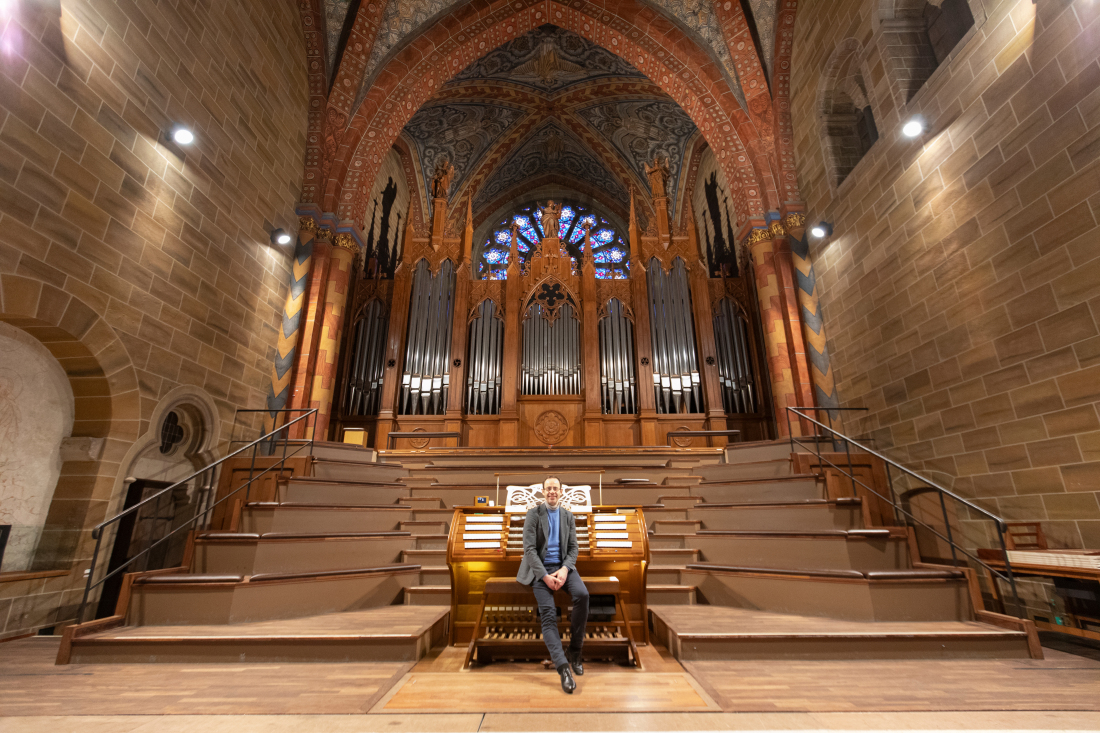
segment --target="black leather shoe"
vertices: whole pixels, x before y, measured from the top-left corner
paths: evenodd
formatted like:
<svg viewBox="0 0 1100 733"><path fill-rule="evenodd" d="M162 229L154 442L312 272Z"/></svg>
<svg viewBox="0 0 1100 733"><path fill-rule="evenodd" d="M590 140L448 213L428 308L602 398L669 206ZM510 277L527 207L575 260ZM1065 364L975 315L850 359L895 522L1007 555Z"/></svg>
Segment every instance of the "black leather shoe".
<svg viewBox="0 0 1100 733"><path fill-rule="evenodd" d="M569 664L566 664L559 667L557 671L558 671L561 678L561 684L563 691L568 694L572 694L576 688L576 683L572 675Z"/></svg>
<svg viewBox="0 0 1100 733"><path fill-rule="evenodd" d="M582 653L579 651L567 650L566 655L573 673L578 676L584 676L584 671Z"/></svg>

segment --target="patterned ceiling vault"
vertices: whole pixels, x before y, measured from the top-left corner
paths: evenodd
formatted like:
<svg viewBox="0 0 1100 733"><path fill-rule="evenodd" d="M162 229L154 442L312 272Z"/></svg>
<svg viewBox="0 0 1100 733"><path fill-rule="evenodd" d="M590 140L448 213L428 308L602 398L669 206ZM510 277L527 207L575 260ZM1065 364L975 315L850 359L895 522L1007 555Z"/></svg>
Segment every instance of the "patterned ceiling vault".
<svg viewBox="0 0 1100 733"><path fill-rule="evenodd" d="M748 0L752 13L752 19L757 33L762 54L762 62L769 80L772 80L774 57L774 47L776 35L776 22L778 11L778 0Z"/></svg>
<svg viewBox="0 0 1100 733"><path fill-rule="evenodd" d="M647 100L600 104L578 110L577 114L612 144L634 168L641 180L648 182L644 167L646 163L654 161L658 155L667 157L671 174L668 185L668 192L674 202L688 142L697 128L685 112L675 102Z"/></svg>
<svg viewBox="0 0 1100 733"><path fill-rule="evenodd" d="M382 61L406 40L412 38L414 32L434 17L448 9L461 0L387 0L376 40L364 72L364 83L355 102L355 107L359 106L374 74L382 65ZM373 0L380 3L384 0Z"/></svg>
<svg viewBox="0 0 1100 733"><path fill-rule="evenodd" d="M619 57L575 34L555 26L547 25L517 38L476 61L451 80L445 87L452 87L464 82L494 79L516 83L547 93L560 91L570 86L595 79L612 77L645 78L642 73Z"/></svg>
<svg viewBox="0 0 1100 733"><path fill-rule="evenodd" d="M747 106L735 65L725 41L711 0L643 0L658 9L665 15L674 19L680 27L698 40L702 48L710 50L728 77L731 89L743 108L747 110ZM777 0L762 0L766 2L774 2Z"/></svg>
<svg viewBox="0 0 1100 733"><path fill-rule="evenodd" d="M327 66L330 82L335 76L337 54L341 39L351 0L323 0L322 6L325 24Z"/></svg>
<svg viewBox="0 0 1100 733"><path fill-rule="evenodd" d="M455 168L455 178L450 192L458 190L467 176L473 171L485 152L509 130L524 113L515 109L487 102L473 103L452 103L421 107L404 127L404 134L413 141L421 167L424 190L430 190L431 181L438 160L447 159Z"/></svg>
<svg viewBox="0 0 1100 733"><path fill-rule="evenodd" d="M627 190L586 145L553 118L538 128L511 153L477 192L473 204L475 209L479 209L524 180L543 174L560 173L581 180L594 187L603 189L610 197L627 205L629 200Z"/></svg>

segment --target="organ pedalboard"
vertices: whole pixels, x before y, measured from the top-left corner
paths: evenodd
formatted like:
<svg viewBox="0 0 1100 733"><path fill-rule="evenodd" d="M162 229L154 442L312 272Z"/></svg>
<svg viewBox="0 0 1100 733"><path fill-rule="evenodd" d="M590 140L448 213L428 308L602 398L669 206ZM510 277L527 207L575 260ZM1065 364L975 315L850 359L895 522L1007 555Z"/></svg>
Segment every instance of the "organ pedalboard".
<svg viewBox="0 0 1100 733"><path fill-rule="evenodd" d="M479 663L496 659L544 659L547 655L531 589L514 582L523 554L523 527L527 507L511 506L503 507L457 507L452 520L447 553L452 588L451 643L470 646L469 661L475 652ZM649 560L648 536L641 507L607 506L574 507L578 546L577 570L589 587L590 605L584 657L628 660L634 656L634 641L648 642L645 578ZM564 590L557 594L560 633L565 641L569 635L569 596ZM488 597L485 592L486 582L493 579ZM476 626L477 639L471 644Z"/></svg>

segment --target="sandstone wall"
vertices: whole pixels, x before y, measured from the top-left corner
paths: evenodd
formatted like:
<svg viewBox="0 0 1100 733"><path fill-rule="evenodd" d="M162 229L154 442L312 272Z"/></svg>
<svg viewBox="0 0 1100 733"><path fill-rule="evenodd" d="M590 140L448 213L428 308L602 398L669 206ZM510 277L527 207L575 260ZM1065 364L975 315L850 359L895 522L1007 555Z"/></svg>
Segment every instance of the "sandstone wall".
<svg viewBox="0 0 1100 733"><path fill-rule="evenodd" d="M799 180L811 219L834 222L834 237L813 247L839 395L844 405L870 407L867 418L851 425L905 463L947 481L954 489L1012 520L1041 520L1055 545L1100 547L1100 423L1096 414L1100 392L1100 232L1096 229L1100 203L1100 3L1056 0L972 0L975 26L911 98L906 98L923 55L904 51L905 33L872 14L897 12L892 3L867 0L808 0L800 4L793 55L792 100ZM880 137L845 181L831 185L820 104L836 70L860 72ZM931 128L917 141L901 137L900 125L916 112L925 116ZM850 51L858 63L846 66L841 57Z"/></svg>

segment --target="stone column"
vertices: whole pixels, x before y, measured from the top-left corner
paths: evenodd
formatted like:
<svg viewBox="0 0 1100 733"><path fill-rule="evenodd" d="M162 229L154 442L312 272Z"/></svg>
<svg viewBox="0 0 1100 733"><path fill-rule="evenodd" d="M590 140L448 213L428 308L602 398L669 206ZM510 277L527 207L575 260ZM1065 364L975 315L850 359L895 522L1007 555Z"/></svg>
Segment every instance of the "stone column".
<svg viewBox="0 0 1100 733"><path fill-rule="evenodd" d="M307 292L313 257L316 221L312 216L302 216L299 221L300 226L291 265L291 271L286 302L283 310L269 388L265 403L268 410L280 410L287 407L290 396L303 313L307 310ZM286 417L274 412L265 413L262 430L264 434L287 422Z"/></svg>
<svg viewBox="0 0 1100 733"><path fill-rule="evenodd" d="M325 289L331 258L331 229L316 227L314 235L312 264L300 330L300 344L296 360L289 407L296 410L307 409L311 406L311 393L321 330L320 325L325 304ZM298 422L291 431L291 437L298 439L306 437L308 428L314 424L312 420Z"/></svg>
<svg viewBox="0 0 1100 733"><path fill-rule="evenodd" d="M310 406L319 409L312 435L315 439L326 440L330 418L342 336L342 330L352 268L359 249L353 237L345 232L335 235L325 288L325 298L320 337L310 396Z"/></svg>

